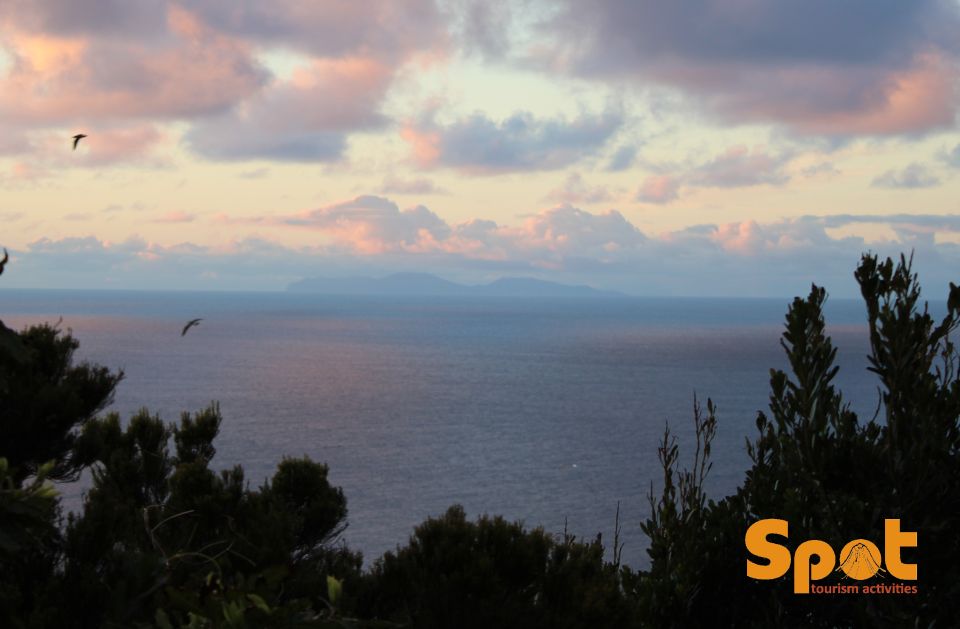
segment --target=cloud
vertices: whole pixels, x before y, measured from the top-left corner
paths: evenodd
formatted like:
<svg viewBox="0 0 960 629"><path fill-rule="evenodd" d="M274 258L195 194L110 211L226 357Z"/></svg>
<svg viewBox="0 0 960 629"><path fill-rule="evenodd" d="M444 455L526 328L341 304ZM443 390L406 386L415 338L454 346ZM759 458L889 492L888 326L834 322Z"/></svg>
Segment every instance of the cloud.
<svg viewBox="0 0 960 629"><path fill-rule="evenodd" d="M39 32L64 37L79 37L91 35L109 39L124 39L133 37L149 39L158 35L157 25L166 22L168 3L164 0L144 0L129 3L98 0L81 4L70 0L39 0L21 1L13 0L0 7L0 17L16 22L22 28L30 32Z"/></svg>
<svg viewBox="0 0 960 629"><path fill-rule="evenodd" d="M216 30L242 39L298 49L317 57L337 58L342 57L369 56L383 61L407 58L411 54L445 49L445 25L434 0L366 0L361 3L344 0L305 3L298 0L282 0L266 3L255 0L194 0L188 4L203 23Z"/></svg>
<svg viewBox="0 0 960 629"><path fill-rule="evenodd" d="M273 227L310 228L319 236L316 245L294 248L261 239L245 239L212 246L184 242L165 246L136 237L113 242L90 237L38 240L11 255L17 257L17 273L3 278L12 286L119 286L123 287L277 289L294 280L315 275L383 275L400 271L429 271L472 283L506 275L532 276L568 283L583 283L642 294L791 296L808 292L811 281L827 287L835 296L857 295L851 272L862 252L870 249L883 256L915 251L916 268L927 287L944 288L960 264L960 246L936 235L960 236L960 217L952 215L850 215L806 216L767 222L752 220L692 227L655 235L644 234L618 212L591 213L572 206L550 207L527 217L518 225L504 225L478 218L451 226L422 205L402 211L386 198L362 197L291 217ZM876 224L891 227L890 236L868 241L857 233L871 230Z"/></svg>
<svg viewBox="0 0 960 629"><path fill-rule="evenodd" d="M229 160L268 159L288 161L330 161L339 159L345 147L347 132L380 126L385 122L378 109L392 78L391 68L371 59L353 58L334 61L317 61L308 69L301 70L288 81L279 82L245 104L224 115L199 122L186 134L186 141L193 150L206 157Z"/></svg>
<svg viewBox="0 0 960 629"><path fill-rule="evenodd" d="M566 204L545 210L526 218L519 227L502 226L492 221L477 219L454 225L449 224L432 211L421 205L402 210L389 199L373 196L361 196L354 199L281 219L280 224L299 228L310 228L333 242L337 250L369 256L393 253L450 255L473 259L503 260L512 257L511 252L524 251L533 256L539 264L555 264L557 254L600 255L634 245L646 238L616 210L595 215Z"/></svg>
<svg viewBox="0 0 960 629"><path fill-rule="evenodd" d="M19 187L32 184L34 182L48 177L52 174L45 166L35 162L21 161L13 162L7 173L0 172L0 183L5 187Z"/></svg>
<svg viewBox="0 0 960 629"><path fill-rule="evenodd" d="M647 203L660 204L668 203L674 200L678 197L678 193L681 182L676 177L669 175L651 175L645 179L637 193L636 200Z"/></svg>
<svg viewBox="0 0 960 629"><path fill-rule="evenodd" d="M951 151L945 151L941 157L944 162L955 168L960 168L960 144L957 144Z"/></svg>
<svg viewBox="0 0 960 629"><path fill-rule="evenodd" d="M527 219L520 230L518 239L524 247L542 247L554 252L563 252L575 255L604 255L625 248L632 248L645 241L646 237L619 212L615 210L595 214L567 205L543 211Z"/></svg>
<svg viewBox="0 0 960 629"><path fill-rule="evenodd" d="M433 181L424 178L408 179L400 179L393 177L386 177L383 182L380 189L380 193L387 194L416 195L447 194L447 191L437 186Z"/></svg>
<svg viewBox="0 0 960 629"><path fill-rule="evenodd" d="M421 248L424 242L445 238L450 232L450 227L435 214L422 205L401 211L396 204L385 198L373 196L361 196L349 201L340 203L286 218L284 222L289 225L312 228L334 238L338 243L356 252L369 255L391 251L414 250Z"/></svg>
<svg viewBox="0 0 960 629"><path fill-rule="evenodd" d="M11 69L0 81L0 91L19 97L0 100L0 115L7 120L30 126L59 126L102 121L114 123L119 119L156 118L172 119L193 117L223 110L260 89L267 79L267 73L253 60L249 46L198 26L187 12L172 5L165 10L159 22L149 23L158 31L154 36L138 37L138 29L119 30L108 37L98 38L95 32L77 32L67 29L45 31L30 29L50 25L50 19L39 18L35 26L14 10L13 18L0 23L5 44L14 61ZM30 3L13 3L17 8Z"/></svg>
<svg viewBox="0 0 960 629"><path fill-rule="evenodd" d="M48 136L48 145L55 143L60 151L50 150L49 154L60 154L55 163L60 167L71 166L93 167L111 164L163 165L163 160L151 158L152 151L165 140L165 135L155 125L143 125L115 128L103 127L85 137L76 151L71 151L67 156L68 139Z"/></svg>
<svg viewBox="0 0 960 629"><path fill-rule="evenodd" d="M462 49L469 53L478 52L488 59L499 59L508 53L511 47L510 27L518 5L504 0L461 0L448 7L452 13L450 27Z"/></svg>
<svg viewBox="0 0 960 629"><path fill-rule="evenodd" d="M806 177L814 178L815 177L832 177L841 174L841 171L831 162L822 162L802 169L802 174Z"/></svg>
<svg viewBox="0 0 960 629"><path fill-rule="evenodd" d="M197 218L195 214L188 213L181 211L170 211L154 219L151 222L172 224L177 223L187 223L192 222Z"/></svg>
<svg viewBox="0 0 960 629"><path fill-rule="evenodd" d="M935 236L940 235L960 236L960 215L899 214L894 215L838 215L828 216L821 219L825 228L841 228L861 224L876 226L886 226L893 235L893 241L900 243L905 247L928 247L935 244Z"/></svg>
<svg viewBox="0 0 960 629"><path fill-rule="evenodd" d="M837 136L911 134L952 126L956 109L957 30L960 26L960 9L955 3L932 0L909 2L854 0L840 4L826 0L790 0L775 3L687 0L665 3L654 0L569 0L544 27L543 37L552 42L538 47L542 67L562 68L581 76L678 87L700 106L730 122L777 122L799 133Z"/></svg>
<svg viewBox="0 0 960 629"><path fill-rule="evenodd" d="M33 148L33 144L30 140L29 136L20 129L4 126L0 126L0 156L13 155L18 155L30 152Z"/></svg>
<svg viewBox="0 0 960 629"><path fill-rule="evenodd" d="M619 148L611 157L605 169L610 172L620 172L626 170L632 166L636 160L637 148L628 144Z"/></svg>
<svg viewBox="0 0 960 629"><path fill-rule="evenodd" d="M707 187L743 187L759 185L782 185L790 179L783 170L791 157L787 155L773 156L763 151L755 149L752 151L742 145L730 148L712 160L696 168L685 178L692 184Z"/></svg>
<svg viewBox="0 0 960 629"><path fill-rule="evenodd" d="M343 155L349 133L380 127L387 121L378 111L392 81L401 68L413 58L440 59L449 47L442 17L433 0L372 0L360 4L341 0L309 4L288 0L264 4L250 0L199 0L189 3L165 0L124 3L102 0L79 4L65 0L14 1L0 4L0 43L8 61L0 71L0 93L18 95L0 100L0 117L6 125L25 128L24 132L4 134L0 154L39 154L43 147L34 140L39 129L81 128L102 136L105 127L149 126L177 121L189 122L186 144L207 158L222 160L266 158L293 161L332 161ZM304 61L292 77L276 78L259 59L277 49Z"/></svg>
<svg viewBox="0 0 960 629"><path fill-rule="evenodd" d="M929 172L926 167L918 163L911 163L900 171L890 170L875 178L871 183L872 187L898 189L911 189L926 188L938 186L941 182L939 178Z"/></svg>
<svg viewBox="0 0 960 629"><path fill-rule="evenodd" d="M559 169L575 163L603 147L623 123L623 115L614 111L608 111L600 115L583 114L571 121L564 118L539 119L529 112L518 112L499 123L479 113L447 125L439 124L430 119L407 124L402 131L402 136L412 147L415 161L423 168L450 167L468 174L486 174Z"/></svg>
<svg viewBox="0 0 960 629"><path fill-rule="evenodd" d="M791 154L772 155L761 148L748 149L742 145L729 148L707 161L696 164L652 165L656 173L645 178L636 194L636 200L646 203L664 204L677 200L681 188L734 188L767 185L777 186L786 184L790 178L785 169L792 158Z"/></svg>
<svg viewBox="0 0 960 629"><path fill-rule="evenodd" d="M547 196L548 200L565 204L589 204L606 203L613 200L613 195L607 186L589 186L584 180L581 174L576 172L568 175L562 186L551 191Z"/></svg>

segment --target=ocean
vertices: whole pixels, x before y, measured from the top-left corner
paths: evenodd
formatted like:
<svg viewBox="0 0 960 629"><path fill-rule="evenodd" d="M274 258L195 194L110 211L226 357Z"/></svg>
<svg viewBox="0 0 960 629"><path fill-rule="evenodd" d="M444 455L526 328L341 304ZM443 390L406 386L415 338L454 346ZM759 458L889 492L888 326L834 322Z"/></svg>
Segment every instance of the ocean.
<svg viewBox="0 0 960 629"><path fill-rule="evenodd" d="M787 367L779 340L788 299L623 298L617 299L342 297L284 293L185 293L114 291L36 291L0 290L0 319L15 329L40 321L62 322L82 343L76 357L125 371L112 408L126 418L144 406L172 423L186 410L196 410L218 400L224 417L214 467L243 466L251 486L260 486L283 456L307 456L330 465L330 482L345 489L350 521L343 540L370 561L407 540L415 525L459 502L470 516L496 514L559 534L565 530L591 540L599 533L611 544L618 501L625 562L638 568L648 565L640 524L648 514L647 492L662 481L656 449L667 422L681 442L681 461L690 461L694 396L717 403L719 423L707 491L715 499L734 491L749 464L744 439L756 437L756 411L767 408L769 369ZM862 419L872 416L877 407L877 380L866 371L868 344L864 307L859 300L829 300L827 310L828 330L838 348L838 384ZM63 487L65 506L76 509L85 484ZM181 339L181 326L196 316L205 320Z"/></svg>

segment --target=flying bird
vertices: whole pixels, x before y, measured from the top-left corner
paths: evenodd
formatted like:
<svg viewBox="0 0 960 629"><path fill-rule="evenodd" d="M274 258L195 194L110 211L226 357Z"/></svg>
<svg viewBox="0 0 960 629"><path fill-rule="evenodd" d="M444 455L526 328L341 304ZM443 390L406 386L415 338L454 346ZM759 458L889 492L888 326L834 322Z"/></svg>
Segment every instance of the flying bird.
<svg viewBox="0 0 960 629"><path fill-rule="evenodd" d="M9 257L6 249L4 247L4 255L2 260L0 260L0 274L2 274L4 270L4 268L9 259Z"/></svg>
<svg viewBox="0 0 960 629"><path fill-rule="evenodd" d="M199 324L203 320L202 318L198 318L190 321L182 328L181 336L185 336L186 333L193 327Z"/></svg>
<svg viewBox="0 0 960 629"><path fill-rule="evenodd" d="M79 142L82 139L88 137L86 134L79 133L81 134L77 134L72 137L73 141L73 150L76 150Z"/></svg>

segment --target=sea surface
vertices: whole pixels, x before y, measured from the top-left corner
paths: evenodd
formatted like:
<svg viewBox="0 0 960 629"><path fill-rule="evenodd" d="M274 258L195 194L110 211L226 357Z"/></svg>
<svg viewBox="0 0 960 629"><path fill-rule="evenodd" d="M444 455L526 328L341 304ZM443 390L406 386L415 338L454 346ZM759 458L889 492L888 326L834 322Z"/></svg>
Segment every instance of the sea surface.
<svg viewBox="0 0 960 629"><path fill-rule="evenodd" d="M717 403L719 422L708 489L714 499L734 491L749 463L744 442L756 435L756 411L767 408L769 369L787 367L779 341L787 299L549 299L340 297L282 293L182 293L115 291L34 291L0 290L0 319L15 329L41 321L62 322L82 343L77 356L125 372L112 408L127 417L144 406L174 422L183 410L196 410L218 400L224 417L214 465L223 468L242 463L251 486L260 486L283 456L307 456L330 465L330 482L344 488L350 511L345 543L363 552L367 563L407 540L415 525L459 502L470 516L496 514L559 534L563 531L611 543L618 502L625 562L640 568L649 564L640 524L648 513L647 491L662 481L656 449L667 422L681 441L681 461L690 461L693 396ZM838 383L860 417L872 417L877 405L877 381L866 371L867 337L864 308L860 301L829 300L827 310L828 330L840 352ZM66 506L77 508L84 483L64 488ZM205 320L182 338L179 332L186 321L199 316Z"/></svg>

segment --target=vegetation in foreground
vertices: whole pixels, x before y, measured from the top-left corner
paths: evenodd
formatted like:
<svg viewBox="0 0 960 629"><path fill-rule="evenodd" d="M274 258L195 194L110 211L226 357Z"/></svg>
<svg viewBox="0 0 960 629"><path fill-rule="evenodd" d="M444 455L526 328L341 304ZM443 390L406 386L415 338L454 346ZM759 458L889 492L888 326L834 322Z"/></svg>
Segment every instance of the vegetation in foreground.
<svg viewBox="0 0 960 629"><path fill-rule="evenodd" d="M938 322L928 313L909 263L864 256L855 274L865 300L871 340L870 364L882 398L877 418L857 418L834 385L836 352L826 334L822 308L827 295L818 287L789 306L782 342L793 374L771 370L770 409L757 417L758 436L746 444L753 463L735 495L710 501L703 490L717 418L712 403L695 412L696 449L690 469L680 468L677 445L668 430L658 450L664 473L661 493L650 493L651 517L641 525L650 539L651 569L640 572L604 559L602 540L582 541L486 516L471 522L458 506L416 528L408 543L361 570L361 556L337 542L346 522L347 504L342 491L329 485L326 466L306 459L284 459L266 484L252 489L240 466L218 473L209 468L221 419L216 404L169 425L145 409L123 423L116 414L102 415L123 375L72 360L78 342L55 327L40 324L17 333L0 324L0 503L0 627L772 627L947 627L960 613L960 360L949 336L960 326L960 289L951 283L946 316ZM882 541L884 518L899 518L920 536L918 548L905 550L904 560L919 565L918 594L894 596L801 596L793 594L790 576L771 582L746 578L744 532L754 522L771 516L790 522L790 548L809 538L823 539L836 549L855 537ZM74 478L83 470L92 471L93 483L79 514L63 517L53 483Z"/></svg>

